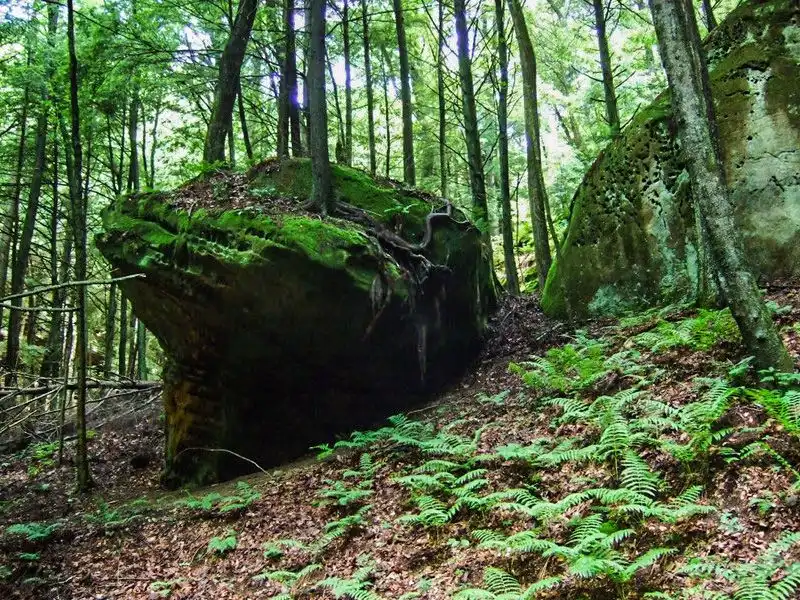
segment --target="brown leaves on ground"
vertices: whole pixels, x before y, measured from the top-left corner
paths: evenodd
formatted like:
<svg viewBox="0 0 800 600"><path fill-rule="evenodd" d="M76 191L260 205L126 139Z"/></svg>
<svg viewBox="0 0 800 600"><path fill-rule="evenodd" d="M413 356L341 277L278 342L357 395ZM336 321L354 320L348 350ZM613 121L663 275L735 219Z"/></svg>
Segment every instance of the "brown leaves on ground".
<svg viewBox="0 0 800 600"><path fill-rule="evenodd" d="M549 574L566 577L561 585L537 598L617 598L618 588L606 578L582 579L567 573L557 560L533 554L506 556L476 546L472 531L493 528L510 534L539 526L535 521L512 511L461 512L448 524L430 528L402 525L397 518L415 511L411 493L395 480L427 460L417 451L382 442L368 449L376 465L362 521L322 549L314 547L332 521L354 513L347 507L320 504L318 493L333 481L347 481L344 472L359 469L360 451L341 450L323 461L304 459L268 474L244 478L261 496L240 510L226 514L200 513L181 503L187 492L164 494L157 490L161 440L157 415L150 414L125 429L106 429L91 442L92 468L97 487L93 498L72 497L71 466L43 468L31 476L29 455L4 458L0 466L2 524L37 521L60 523L52 538L23 550L40 554L38 560L21 560L22 545L0 544L0 565L7 565L10 584L0 582L0 595L5 598L241 599L274 597L291 586L253 579L261 573L280 569L294 571L318 562L322 568L293 587L296 599L334 598L317 585L323 577L350 577L369 561L371 589L381 598L396 599L415 591L424 599L445 600L462 587L480 585L485 567L501 566L527 584ZM800 531L800 498L792 490L794 476L765 457L728 464L719 448L740 449L753 441L750 431L765 424L765 413L752 405L737 404L723 416L724 425L737 431L709 454L707 467L692 471L660 448L649 448L641 455L676 493L695 483L706 487L703 503L715 506L718 512L669 523L647 518L637 524L636 542L624 541L619 550L634 557L647 547L670 546L679 552L642 572L625 588L629 598L640 598L645 591L686 589L692 579L675 572L687 555L723 557L728 563L751 562L784 531ZM448 391L410 417L467 437L481 428L476 454L487 454L506 444L524 444L556 435L595 443L602 432L581 422L553 425L560 409L541 403L545 391L529 389L507 369L509 361L523 361L573 339L569 327L545 318L534 299L506 299L492 322L492 334L478 364ZM555 468L532 469L517 461L493 460L486 464L487 493L532 484L541 498L552 502L588 487L613 487L619 477L607 463L565 462ZM692 378L722 375L744 356L736 344L722 344L707 352L673 349L654 356L643 350L643 359L657 364L660 372L647 388L650 395L677 409L699 397ZM795 358L799 348L800 295L794 287L774 291L777 304L791 307L778 316ZM539 534L566 544L571 531L568 519L586 513L589 504L581 503L540 529ZM610 373L585 392L588 400L626 388L631 382L624 374ZM637 331L613 332L608 321L589 325L592 334L609 336L609 354L621 350ZM797 442L772 424L764 431L787 456L797 457ZM209 546L210 540L227 536L235 531L236 549L218 555ZM216 491L222 496L236 495L235 481L191 493L195 499ZM279 553L265 554L265 543L294 540ZM154 457L142 470L132 467L130 457L141 454ZM709 582L718 591L731 592L731 583L721 579Z"/></svg>

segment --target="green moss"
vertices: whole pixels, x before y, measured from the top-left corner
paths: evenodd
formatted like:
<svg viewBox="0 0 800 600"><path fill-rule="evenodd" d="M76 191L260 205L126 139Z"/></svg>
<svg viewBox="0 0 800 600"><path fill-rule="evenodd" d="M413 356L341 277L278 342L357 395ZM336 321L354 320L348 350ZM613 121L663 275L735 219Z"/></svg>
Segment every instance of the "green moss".
<svg viewBox="0 0 800 600"><path fill-rule="evenodd" d="M398 216L402 217L405 228L411 233L422 233L425 218L430 211L430 204L415 197L403 189L381 184L362 171L341 165L332 165L333 186L338 200L366 210L376 219L385 223L389 223ZM251 176L250 191L257 195L273 195L303 200L311 196L311 164L309 159L290 159L282 162L279 169L267 170L256 168Z"/></svg>

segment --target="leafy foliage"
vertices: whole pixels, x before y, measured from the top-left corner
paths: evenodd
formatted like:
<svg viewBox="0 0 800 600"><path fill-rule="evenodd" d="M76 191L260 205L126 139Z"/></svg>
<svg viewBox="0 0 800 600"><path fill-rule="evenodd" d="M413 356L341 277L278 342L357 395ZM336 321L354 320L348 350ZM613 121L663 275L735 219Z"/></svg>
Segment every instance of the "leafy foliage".
<svg viewBox="0 0 800 600"><path fill-rule="evenodd" d="M217 492L212 492L198 499L191 496L187 499L177 501L177 504L182 505L194 510L218 516L233 512L241 511L253 504L262 496L255 490L246 481L239 481L236 485L237 495L225 496Z"/></svg>
<svg viewBox="0 0 800 600"><path fill-rule="evenodd" d="M221 557L236 549L238 541L236 532L232 529L227 529L224 535L213 537L209 542L207 548L207 552Z"/></svg>

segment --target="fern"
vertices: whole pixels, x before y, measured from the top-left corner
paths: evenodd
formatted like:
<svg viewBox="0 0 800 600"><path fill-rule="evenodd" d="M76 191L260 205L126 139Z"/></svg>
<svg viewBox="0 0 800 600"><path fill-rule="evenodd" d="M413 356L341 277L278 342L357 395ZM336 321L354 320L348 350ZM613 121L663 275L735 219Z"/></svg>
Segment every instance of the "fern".
<svg viewBox="0 0 800 600"><path fill-rule="evenodd" d="M283 586L283 592L274 598L284 600L294 600L313 588L315 579L321 577L322 565L314 563L305 566L301 569L297 571L276 570L274 571L265 571L252 578L256 581L275 581Z"/></svg>
<svg viewBox="0 0 800 600"><path fill-rule="evenodd" d="M238 541L236 532L232 529L228 529L223 536L213 537L209 542L207 548L207 552L222 557L236 549Z"/></svg>
<svg viewBox="0 0 800 600"><path fill-rule="evenodd" d="M729 566L713 559L693 558L681 571L686 574L705 579L721 577L734 584L735 588L732 595L719 594L720 598L736 600L791 600L797 597L800 592L800 563L788 563L785 557L793 546L800 544L800 532L784 533L774 542L752 563L745 563ZM776 582L775 577L780 571L784 574Z"/></svg>
<svg viewBox="0 0 800 600"><path fill-rule="evenodd" d="M532 600L540 592L558 585L561 581L561 577L551 577L543 579L533 584L524 590L518 580L511 574L501 569L493 567L487 567L484 572L483 582L484 588L470 588L459 591L453 596L454 600Z"/></svg>
<svg viewBox="0 0 800 600"><path fill-rule="evenodd" d="M10 535L19 535L23 536L30 542L42 542L50 539L53 535L61 526L59 523L48 523L32 522L30 523L20 523L11 525L6 528L6 533Z"/></svg>

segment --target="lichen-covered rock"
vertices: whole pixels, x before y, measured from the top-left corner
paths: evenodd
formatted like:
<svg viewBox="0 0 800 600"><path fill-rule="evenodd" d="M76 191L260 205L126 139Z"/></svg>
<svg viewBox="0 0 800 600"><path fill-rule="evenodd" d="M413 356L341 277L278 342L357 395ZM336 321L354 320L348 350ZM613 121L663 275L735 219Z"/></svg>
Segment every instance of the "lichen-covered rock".
<svg viewBox="0 0 800 600"><path fill-rule="evenodd" d="M609 145L595 162L573 198L569 225L561 250L561 258L550 271L542 298L543 307L549 314L581 318L592 315L615 314L647 306L713 298L715 292L706 253L698 240L690 183L674 141L668 94L664 93L634 120L618 139ZM800 276L800 8L793 0L775 0L764 2L749 2L732 13L709 38L706 45L725 168L737 224L744 240L747 258L756 275L764 280Z"/></svg>
<svg viewBox="0 0 800 600"><path fill-rule="evenodd" d="M341 431L366 424L399 410L464 366L478 346L493 299L492 279L480 232L459 213L431 221L432 240L423 250L403 248L376 236L374 228L346 220L305 213L299 206L310 192L310 163L301 160L265 163L245 175L226 174L203 179L169 194L142 194L121 199L103 213L104 231L96 243L119 275L143 272L147 277L122 283L138 317L159 340L168 358L165 379L167 481L204 483L251 470L251 465L218 449L230 450L264 465L278 463ZM339 202L359 208L388 234L418 243L423 238L428 214L437 206L431 199L389 183L377 183L357 170L335 166L334 185Z"/></svg>

